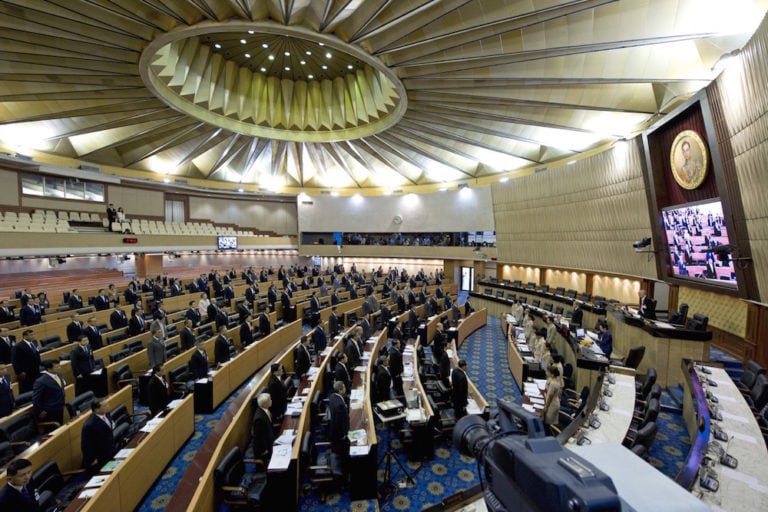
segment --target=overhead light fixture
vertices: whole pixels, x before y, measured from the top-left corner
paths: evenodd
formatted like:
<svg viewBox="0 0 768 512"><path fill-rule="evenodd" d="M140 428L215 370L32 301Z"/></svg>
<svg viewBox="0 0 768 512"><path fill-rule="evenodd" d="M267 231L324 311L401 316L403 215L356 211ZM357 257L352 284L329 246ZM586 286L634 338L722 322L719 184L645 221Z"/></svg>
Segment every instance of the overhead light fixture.
<svg viewBox="0 0 768 512"><path fill-rule="evenodd" d="M353 68L354 67L350 64L348 64L347 67L347 69L352 70Z"/></svg>
<svg viewBox="0 0 768 512"><path fill-rule="evenodd" d="M260 69L261 72L266 72L267 70L266 68L262 67Z"/></svg>
<svg viewBox="0 0 768 512"><path fill-rule="evenodd" d="M313 74L309 74L308 77L308 79L313 79L314 77L314 75Z"/></svg>
<svg viewBox="0 0 768 512"><path fill-rule="evenodd" d="M652 241L650 237L646 237L632 244L636 252L640 252L643 249L649 246L650 246Z"/></svg>
<svg viewBox="0 0 768 512"><path fill-rule="evenodd" d="M240 42L241 44L245 44L247 43L246 39L241 39Z"/></svg>
<svg viewBox="0 0 768 512"><path fill-rule="evenodd" d="M249 53L245 53L244 56L249 59L251 58L251 54Z"/></svg>
<svg viewBox="0 0 768 512"><path fill-rule="evenodd" d="M164 177L163 180L163 182L167 184L168 183L170 183L170 179L168 177Z"/></svg>
<svg viewBox="0 0 768 512"><path fill-rule="evenodd" d="M255 32L254 30L248 30L248 34L252 35L256 33Z"/></svg>
<svg viewBox="0 0 768 512"><path fill-rule="evenodd" d="M286 71L290 71L291 67L290 69L290 66L285 66L284 70Z"/></svg>
<svg viewBox="0 0 768 512"><path fill-rule="evenodd" d="M324 70L327 70L328 68L328 66L327 65L323 65L320 67Z"/></svg>
<svg viewBox="0 0 768 512"><path fill-rule="evenodd" d="M568 161L567 165L572 165L576 163L576 160L570 160L572 161Z"/></svg>
<svg viewBox="0 0 768 512"><path fill-rule="evenodd" d="M289 56L291 55L290 52L291 51L285 51L284 54L284 56Z"/></svg>
<svg viewBox="0 0 768 512"><path fill-rule="evenodd" d="M270 46L266 43L262 43L262 48L266 48L265 49L269 47Z"/></svg>
<svg viewBox="0 0 768 512"><path fill-rule="evenodd" d="M459 183L457 187L458 190L468 189L469 188L469 184L465 183Z"/></svg>
<svg viewBox="0 0 768 512"><path fill-rule="evenodd" d="M330 52L327 52L325 55L326 58L329 59L333 56L332 55Z"/></svg>
<svg viewBox="0 0 768 512"><path fill-rule="evenodd" d="M502 183L503 183L507 182L509 178L505 176L506 177L502 177L498 180Z"/></svg>
<svg viewBox="0 0 768 512"><path fill-rule="evenodd" d="M244 189L242 188L238 188L238 192L243 193L244 191Z"/></svg>
<svg viewBox="0 0 768 512"><path fill-rule="evenodd" d="M221 49L221 44L217 43L215 43L214 46L217 49Z"/></svg>
<svg viewBox="0 0 768 512"><path fill-rule="evenodd" d="M711 70L718 73L724 69L728 63L730 61L734 58L740 54L741 49L735 49L720 56L717 60L712 66Z"/></svg>
<svg viewBox="0 0 768 512"><path fill-rule="evenodd" d="M273 61L274 61L275 58L273 54L272 56L271 54L268 56L268 60Z"/></svg>
<svg viewBox="0 0 768 512"><path fill-rule="evenodd" d="M325 43L321 42L318 42L319 46L325 46Z"/></svg>

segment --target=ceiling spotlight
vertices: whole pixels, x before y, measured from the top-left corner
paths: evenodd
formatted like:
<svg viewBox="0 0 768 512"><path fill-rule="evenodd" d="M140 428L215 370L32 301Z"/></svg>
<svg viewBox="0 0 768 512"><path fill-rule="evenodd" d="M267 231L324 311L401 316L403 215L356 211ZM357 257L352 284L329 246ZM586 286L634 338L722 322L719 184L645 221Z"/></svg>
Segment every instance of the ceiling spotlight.
<svg viewBox="0 0 768 512"><path fill-rule="evenodd" d="M241 39L240 42L241 44L245 44L247 43L246 39Z"/></svg>
<svg viewBox="0 0 768 512"><path fill-rule="evenodd" d="M269 55L268 58L271 62L272 61L275 59L274 55Z"/></svg>
<svg viewBox="0 0 768 512"><path fill-rule="evenodd" d="M347 69L352 70L353 68L354 67L350 64L348 64L347 67Z"/></svg>
<svg viewBox="0 0 768 512"><path fill-rule="evenodd" d="M268 44L266 43L262 43L262 48L266 48L264 49L268 48Z"/></svg>
<svg viewBox="0 0 768 512"><path fill-rule="evenodd" d="M242 188L238 188L238 192L243 193L244 191L244 189Z"/></svg>
<svg viewBox="0 0 768 512"><path fill-rule="evenodd" d="M309 50L308 50L304 52L306 53L305 54L309 56L310 55L313 53Z"/></svg>
<svg viewBox="0 0 768 512"><path fill-rule="evenodd" d="M498 180L502 183L503 183L507 182L509 178L507 177L503 177Z"/></svg>
<svg viewBox="0 0 768 512"><path fill-rule="evenodd" d="M300 63L301 65L305 65L306 63L306 61L305 60L301 60Z"/></svg>
<svg viewBox="0 0 768 512"><path fill-rule="evenodd" d="M290 71L291 67L290 69L290 66L285 66L285 71Z"/></svg>
<svg viewBox="0 0 768 512"><path fill-rule="evenodd" d="M261 67L260 70L261 72L265 72L268 70L264 67Z"/></svg>
<svg viewBox="0 0 768 512"><path fill-rule="evenodd" d="M251 54L250 53L246 53L244 54L245 58L249 58L249 59L251 58Z"/></svg>
<svg viewBox="0 0 768 512"><path fill-rule="evenodd" d="M253 35L255 32L255 30L248 30L248 34Z"/></svg>
<svg viewBox="0 0 768 512"><path fill-rule="evenodd" d="M321 66L323 70L327 70L328 68L328 66L327 65L323 65Z"/></svg>
<svg viewBox="0 0 768 512"><path fill-rule="evenodd" d="M217 49L221 49L221 44L217 43L215 43L214 46Z"/></svg>
<svg viewBox="0 0 768 512"><path fill-rule="evenodd" d="M330 52L327 52L325 55L326 58L330 59L332 56Z"/></svg>
<svg viewBox="0 0 768 512"><path fill-rule="evenodd" d="M166 183L170 183L170 179L166 177L164 179L163 177L163 182Z"/></svg>
<svg viewBox="0 0 768 512"><path fill-rule="evenodd" d="M314 77L314 75L313 74L309 74L308 77L308 79L313 79Z"/></svg>
<svg viewBox="0 0 768 512"><path fill-rule="evenodd" d="M326 45L322 42L317 43L320 45L318 46L324 46Z"/></svg>
<svg viewBox="0 0 768 512"><path fill-rule="evenodd" d="M285 56L289 56L291 55L290 52L291 51L285 51L284 54Z"/></svg>
<svg viewBox="0 0 768 512"><path fill-rule="evenodd" d="M576 163L576 160L570 160L572 161L568 161L567 165L572 165Z"/></svg>

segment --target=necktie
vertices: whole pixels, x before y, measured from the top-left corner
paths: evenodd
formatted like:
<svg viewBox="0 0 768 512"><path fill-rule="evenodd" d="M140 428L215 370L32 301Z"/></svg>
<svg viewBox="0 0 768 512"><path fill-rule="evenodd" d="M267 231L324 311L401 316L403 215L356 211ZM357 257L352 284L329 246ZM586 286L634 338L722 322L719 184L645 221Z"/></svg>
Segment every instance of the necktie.
<svg viewBox="0 0 768 512"><path fill-rule="evenodd" d="M28 488L26 486L22 487L21 494L23 498L26 503L31 503L35 500L34 499L31 493Z"/></svg>

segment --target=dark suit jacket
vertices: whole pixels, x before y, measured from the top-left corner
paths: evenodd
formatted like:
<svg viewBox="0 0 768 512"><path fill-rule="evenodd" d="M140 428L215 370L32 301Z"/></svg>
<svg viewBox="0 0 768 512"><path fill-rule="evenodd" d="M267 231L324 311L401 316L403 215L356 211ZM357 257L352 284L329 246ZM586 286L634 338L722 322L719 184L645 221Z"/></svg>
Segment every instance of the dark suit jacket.
<svg viewBox="0 0 768 512"><path fill-rule="evenodd" d="M334 380L344 382L345 387L348 394L351 390L351 375L349 370L346 366L339 362L336 365L334 372Z"/></svg>
<svg viewBox="0 0 768 512"><path fill-rule="evenodd" d="M14 341L12 336L8 336L7 339L8 340L0 338L0 364L7 364L11 363L11 356L12 348Z"/></svg>
<svg viewBox="0 0 768 512"><path fill-rule="evenodd" d="M337 443L344 442L349 431L349 412L347 406L343 397L336 393L332 393L329 398L328 407L329 418L328 437L332 443Z"/></svg>
<svg viewBox="0 0 768 512"><path fill-rule="evenodd" d="M248 303L253 304L256 298L257 294L258 293L253 290L255 289L248 287L245 291L245 296Z"/></svg>
<svg viewBox="0 0 768 512"><path fill-rule="evenodd" d="M208 370L209 368L207 354L202 353L198 350L195 350L190 359L188 367L193 379L201 379L207 377Z"/></svg>
<svg viewBox="0 0 768 512"><path fill-rule="evenodd" d="M10 377L10 376L4 378L0 377L0 419L10 414L14 407L15 402L12 391Z"/></svg>
<svg viewBox="0 0 768 512"><path fill-rule="evenodd" d="M353 369L360 364L361 356L362 355L356 342L351 336L346 342L345 347L345 354L347 355L349 367Z"/></svg>
<svg viewBox="0 0 768 512"><path fill-rule="evenodd" d="M605 331L602 335L597 343L607 358L611 356L613 343L612 342L612 333L609 331Z"/></svg>
<svg viewBox="0 0 768 512"><path fill-rule="evenodd" d="M447 353L448 352L443 351L440 356L438 360L439 364L439 371L440 377L447 386L450 384L451 366L451 362L450 358Z"/></svg>
<svg viewBox="0 0 768 512"><path fill-rule="evenodd" d="M248 316L252 313L248 307L247 308L246 302L241 302L237 307L237 311L241 322Z"/></svg>
<svg viewBox="0 0 768 512"><path fill-rule="evenodd" d="M376 403L386 400L390 400L391 396L390 389L392 385L392 378L389 370L383 366L379 366L375 379L376 391L376 396L373 401Z"/></svg>
<svg viewBox="0 0 768 512"><path fill-rule="evenodd" d="M285 413L287 406L287 391L282 381L274 375L271 375L268 385L268 391L272 400L272 405L269 410L274 420L280 417Z"/></svg>
<svg viewBox="0 0 768 512"><path fill-rule="evenodd" d="M180 338L181 346L182 350L187 350L193 347L196 339L194 333L191 329L185 328L180 332Z"/></svg>
<svg viewBox="0 0 768 512"><path fill-rule="evenodd" d="M63 422L63 411L65 403L64 388L49 375L45 374L41 374L35 381L33 389L33 407L35 414L39 416L43 412L47 413L46 421L56 421ZM63 382L63 376L59 375Z"/></svg>
<svg viewBox="0 0 768 512"><path fill-rule="evenodd" d="M83 468L89 469L96 461L96 468L101 468L110 460L115 453L115 446L112 428L102 419L95 414L91 414L84 423L81 435L81 449L83 456Z"/></svg>
<svg viewBox="0 0 768 512"><path fill-rule="evenodd" d="M187 310L185 314L185 318L192 320L193 327L197 327L201 321L201 314L197 308L192 308Z"/></svg>
<svg viewBox="0 0 768 512"><path fill-rule="evenodd" d="M294 368L296 376L301 376L307 373L311 365L310 358L308 351L303 345L299 344L294 351Z"/></svg>
<svg viewBox="0 0 768 512"><path fill-rule="evenodd" d="M89 343L92 350L97 350L103 346L103 343L101 335L98 331L98 329L92 328L89 326L84 330L84 334L88 337Z"/></svg>
<svg viewBox="0 0 768 512"><path fill-rule="evenodd" d="M583 314L583 312L580 307L579 309L573 311L570 323L572 323L580 325L582 324Z"/></svg>
<svg viewBox="0 0 768 512"><path fill-rule="evenodd" d="M338 316L334 312L329 316L328 323L329 329L329 333L331 337L335 337L339 332L339 326L340 320Z"/></svg>
<svg viewBox="0 0 768 512"><path fill-rule="evenodd" d="M70 362L73 373L75 377L82 376L87 378L94 369L95 365L93 354L81 346L78 346L71 351Z"/></svg>
<svg viewBox="0 0 768 512"><path fill-rule="evenodd" d="M216 364L220 364L228 362L230 359L230 346L228 338L220 335L215 339L215 360Z"/></svg>
<svg viewBox="0 0 768 512"><path fill-rule="evenodd" d="M320 353L326 348L327 344L327 336L324 330L320 327L313 330L312 338L312 342L315 348L316 353Z"/></svg>
<svg viewBox="0 0 768 512"><path fill-rule="evenodd" d="M109 303L109 298L106 296L97 295L94 299L93 305L96 311L100 311L109 309L110 304Z"/></svg>
<svg viewBox="0 0 768 512"><path fill-rule="evenodd" d="M277 294L275 290L273 289L269 289L267 295L269 305L270 304L274 304L277 300Z"/></svg>
<svg viewBox="0 0 768 512"><path fill-rule="evenodd" d="M76 342L83 333L83 324L80 322L76 323L71 321L66 328L66 332L68 341L72 342Z"/></svg>
<svg viewBox="0 0 768 512"><path fill-rule="evenodd" d="M32 305L28 304L21 308L19 316L20 324L23 326L28 326L35 325L40 323L37 314Z"/></svg>
<svg viewBox="0 0 768 512"><path fill-rule="evenodd" d="M40 374L40 354L36 349L30 348L26 341L22 341L15 344L12 350L12 364L19 383L19 391L20 393L32 390L35 381ZM21 372L26 374L23 380L18 377Z"/></svg>
<svg viewBox="0 0 768 512"><path fill-rule="evenodd" d="M170 392L169 388L170 384L166 387L158 376L151 376L147 385L147 396L150 410L152 415L154 415L159 412L163 411L169 402L170 398Z"/></svg>
<svg viewBox="0 0 768 512"><path fill-rule="evenodd" d="M263 337L267 335L271 332L271 326L269 318L264 312L259 315L259 331Z"/></svg>
<svg viewBox="0 0 768 512"><path fill-rule="evenodd" d="M28 489L32 498L31 500L25 499L21 493L8 484L6 484L0 492L0 509L7 511L12 511L37 512L41 510L36 500L34 499L35 491L31 484L26 487Z"/></svg>
<svg viewBox="0 0 768 512"><path fill-rule="evenodd" d="M72 309L79 309L83 307L83 303L82 298L81 298L77 295L70 295L70 297L68 301L69 308Z"/></svg>
<svg viewBox="0 0 768 512"><path fill-rule="evenodd" d="M319 300L315 297L311 297L309 303L310 301L310 307L311 311L315 312L319 311L320 307Z"/></svg>
<svg viewBox="0 0 768 512"><path fill-rule="evenodd" d="M129 337L134 336L141 334L146 326L146 322L136 316L131 316L128 323L128 329L127 329Z"/></svg>
<svg viewBox="0 0 768 512"><path fill-rule="evenodd" d="M134 305L138 298L138 296L134 290L130 288L126 288L124 292L124 297L128 305Z"/></svg>
<svg viewBox="0 0 768 512"><path fill-rule="evenodd" d="M391 347L389 351L389 356L390 362L389 366L390 372L393 378L400 377L402 374L403 370L402 353L397 349Z"/></svg>
<svg viewBox="0 0 768 512"><path fill-rule="evenodd" d="M271 422L267 414L262 408L258 407L254 415L251 431L254 457L263 460L267 465L272 454L272 447L274 440L274 436Z"/></svg>
<svg viewBox="0 0 768 512"><path fill-rule="evenodd" d="M115 309L110 315L110 324L113 330L118 329L123 327L127 327L128 323L128 319L125 313L122 309Z"/></svg>
<svg viewBox="0 0 768 512"><path fill-rule="evenodd" d="M468 401L468 384L465 372L458 368L454 368L451 377L453 391L452 396L455 414L457 418L464 415Z"/></svg>

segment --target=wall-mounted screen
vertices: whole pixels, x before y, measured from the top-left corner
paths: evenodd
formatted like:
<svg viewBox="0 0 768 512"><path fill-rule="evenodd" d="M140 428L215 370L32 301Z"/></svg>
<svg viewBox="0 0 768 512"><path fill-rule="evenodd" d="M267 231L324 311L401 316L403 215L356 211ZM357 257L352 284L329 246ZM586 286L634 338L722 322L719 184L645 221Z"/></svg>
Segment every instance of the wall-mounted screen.
<svg viewBox="0 0 768 512"><path fill-rule="evenodd" d="M238 248L238 238L235 236L217 236L217 248L220 250L234 250Z"/></svg>
<svg viewBox="0 0 768 512"><path fill-rule="evenodd" d="M733 287L737 286L735 270L731 255L728 227L726 224L721 201L715 199L666 208L662 211L664 232L668 257L668 272L670 277L703 281L708 283Z"/></svg>

